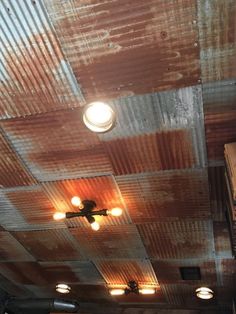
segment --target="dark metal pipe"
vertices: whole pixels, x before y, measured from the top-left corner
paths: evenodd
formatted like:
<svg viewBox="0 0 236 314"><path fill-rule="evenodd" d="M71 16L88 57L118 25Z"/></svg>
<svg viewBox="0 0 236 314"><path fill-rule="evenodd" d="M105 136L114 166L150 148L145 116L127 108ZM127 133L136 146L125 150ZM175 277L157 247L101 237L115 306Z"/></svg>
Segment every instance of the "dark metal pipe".
<svg viewBox="0 0 236 314"><path fill-rule="evenodd" d="M57 312L74 313L78 312L79 308L79 306L77 302L58 299L11 299L7 302L6 309L12 310L15 309L27 310L31 310L35 309L40 310L45 310Z"/></svg>

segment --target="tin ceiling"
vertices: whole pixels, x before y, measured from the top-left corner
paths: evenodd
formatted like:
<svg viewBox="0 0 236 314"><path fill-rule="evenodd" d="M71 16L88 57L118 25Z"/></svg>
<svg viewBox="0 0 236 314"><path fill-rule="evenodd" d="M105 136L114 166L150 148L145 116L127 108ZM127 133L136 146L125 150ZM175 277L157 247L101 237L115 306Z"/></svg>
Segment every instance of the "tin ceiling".
<svg viewBox="0 0 236 314"><path fill-rule="evenodd" d="M0 5L1 26L0 41L0 147L1 151L0 160L0 277L1 287L12 295L42 297L55 296L54 286L59 280L71 283L72 291L70 297L82 302L82 313L165 314L228 313L236 287L235 262L232 256L225 214L223 144L236 140L236 6L235 0L132 0L67 0L1 0ZM99 233L92 232L86 221L79 219L59 224L52 220L52 214L59 209L63 211L71 210L70 199L74 194L94 199L100 207L124 207L124 217L117 219L103 219ZM99 136L86 129L81 120L81 109L87 102L98 99L108 101L117 111L117 125L111 132ZM124 285L131 279L157 287L157 295L153 297L121 297L114 299L108 295L107 285ZM180 266L200 266L202 281L182 281L179 270ZM213 301L201 302L194 297L194 288L206 284L216 292Z"/></svg>

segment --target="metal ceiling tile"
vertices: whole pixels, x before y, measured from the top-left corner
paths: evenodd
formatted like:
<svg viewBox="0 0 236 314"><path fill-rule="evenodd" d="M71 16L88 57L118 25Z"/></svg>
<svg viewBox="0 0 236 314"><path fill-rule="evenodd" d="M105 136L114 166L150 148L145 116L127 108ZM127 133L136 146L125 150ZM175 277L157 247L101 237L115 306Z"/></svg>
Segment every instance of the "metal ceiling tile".
<svg viewBox="0 0 236 314"><path fill-rule="evenodd" d="M74 260L83 259L81 255L80 249L78 244L71 235L67 229L56 229L52 230L28 231L20 231L12 232L13 236L39 261L67 261Z"/></svg>
<svg viewBox="0 0 236 314"><path fill-rule="evenodd" d="M205 259L184 259L176 260L164 259L160 260L152 261L152 264L160 285L165 284L195 284L199 286L212 286L217 284L216 268L214 259L209 260ZM181 277L180 267L200 267L201 280L191 280L183 281Z"/></svg>
<svg viewBox="0 0 236 314"><path fill-rule="evenodd" d="M166 221L143 224L138 224L138 229L143 240L147 252L151 258L173 259L192 258L210 258L214 257L213 233L212 222L209 220L197 221L199 220L180 220L178 221Z"/></svg>
<svg viewBox="0 0 236 314"><path fill-rule="evenodd" d="M107 284L111 286L122 285L127 285L128 281L133 280L137 281L141 285L151 285L158 286L158 282L154 271L151 264L148 260L122 260L116 259L114 260L106 260L96 261L95 265L98 269L104 278Z"/></svg>
<svg viewBox="0 0 236 314"><path fill-rule="evenodd" d="M203 92L204 112L205 118L206 140L209 161L210 165L214 166L218 166L223 164L224 156L224 144L230 143L236 141L236 111L235 107L236 97L236 91L235 87L236 81L235 79L231 80L221 81L216 83L211 83L203 85Z"/></svg>
<svg viewBox="0 0 236 314"><path fill-rule="evenodd" d="M206 170L200 169L196 170L168 171L154 173L133 175L117 176L116 179L124 200L127 206L130 216L135 223L140 223L164 220L168 219L168 221L172 220L187 219L205 219L210 218L210 208L208 192L208 182Z"/></svg>
<svg viewBox="0 0 236 314"><path fill-rule="evenodd" d="M195 1L189 0L171 1L167 4L165 0L148 0L144 2L140 0L134 2L120 1L115 0L102 2L94 1L67 1L62 4L59 0L44 1L64 52L71 65L76 77L82 85L86 100L116 98L123 95L142 94L147 92L197 84L200 75L199 54L199 46L196 42L198 37L198 31L194 22L197 18L197 10Z"/></svg>
<svg viewBox="0 0 236 314"><path fill-rule="evenodd" d="M228 227L228 225L226 221L216 221L218 222L213 222L214 233L215 253L217 258L231 258L232 256L232 251Z"/></svg>
<svg viewBox="0 0 236 314"><path fill-rule="evenodd" d="M89 228L70 228L69 230L76 239L83 250L86 257L94 260L98 259L109 258L145 258L147 255L135 225L117 225L111 226L107 225L102 227L96 232Z"/></svg>
<svg viewBox="0 0 236 314"><path fill-rule="evenodd" d="M84 302L93 302L97 304L105 302L108 303L109 301L111 302L113 301L110 295L106 286L102 285L85 285L87 284L82 285L76 284L77 285L72 285L73 294L79 299L81 303Z"/></svg>
<svg viewBox="0 0 236 314"><path fill-rule="evenodd" d="M96 284L104 284L104 281L98 271L95 267L92 262L88 261L72 261L70 262L41 262L39 263L43 270L46 275L47 280L49 284L56 284L59 282L74 283L78 283L86 285L91 284L95 285Z"/></svg>
<svg viewBox="0 0 236 314"><path fill-rule="evenodd" d="M96 134L88 130L82 122L80 108L75 110L59 111L35 116L4 121L2 125L13 145L18 153L22 158L35 177L40 181L47 181L91 176L93 175L110 174L112 171L110 163L106 155L102 144Z"/></svg>
<svg viewBox="0 0 236 314"><path fill-rule="evenodd" d="M0 6L1 23L0 52L0 65L1 95L0 118L3 119L34 114L66 108L80 106L84 101L80 87L76 81L69 64L65 58L42 1L16 1L2 0Z"/></svg>
<svg viewBox="0 0 236 314"><path fill-rule="evenodd" d="M0 262L3 261L31 261L35 259L25 250L25 249L9 232L1 231L0 232Z"/></svg>
<svg viewBox="0 0 236 314"><path fill-rule="evenodd" d="M1 131L0 132L0 152L1 150L0 159L0 188L9 187L19 186L30 185L35 183L35 181L31 174L26 170L25 166L17 154L13 149Z"/></svg>
<svg viewBox="0 0 236 314"><path fill-rule="evenodd" d="M102 177L85 178L74 180L66 180L54 182L47 182L43 184L44 189L57 210L62 212L71 211L77 211L77 209L71 205L71 198L76 195L80 197L81 200L92 200L96 202L98 209L110 209L115 207L119 207L123 209L123 214L119 217L114 217L110 216L106 217L101 217L97 216L96 219L102 225L107 225L126 224L131 222L123 201L115 179L111 176L100 176ZM69 227L90 226L86 219L82 218L72 218L74 219L69 219L65 222Z"/></svg>
<svg viewBox="0 0 236 314"><path fill-rule="evenodd" d="M203 82L208 82L225 79L236 77L236 68L235 64L236 52L236 43L235 39L236 29L236 25L235 21L236 15L236 4L234 0L226 0L228 1L218 0L213 1L205 0L197 0L198 10L198 23L199 29L200 51L201 70Z"/></svg>

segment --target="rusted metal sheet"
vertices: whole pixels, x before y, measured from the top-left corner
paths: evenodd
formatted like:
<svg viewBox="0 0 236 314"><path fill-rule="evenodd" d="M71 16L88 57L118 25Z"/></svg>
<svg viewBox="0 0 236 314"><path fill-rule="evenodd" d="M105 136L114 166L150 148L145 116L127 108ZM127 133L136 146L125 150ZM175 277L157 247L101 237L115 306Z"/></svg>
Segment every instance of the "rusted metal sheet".
<svg viewBox="0 0 236 314"><path fill-rule="evenodd" d="M87 258L97 259L106 258L144 258L147 256L144 247L137 230L135 225L115 225L113 226L102 226L99 231L95 232L90 228L71 228L69 229L78 242L84 253Z"/></svg>
<svg viewBox="0 0 236 314"><path fill-rule="evenodd" d="M60 111L29 117L10 120L2 122L2 126L13 144L16 150L21 156L28 167L36 178L40 181L47 181L71 178L85 177L102 174L110 174L112 170L111 166L102 144L96 134L87 129L81 120L81 109Z"/></svg>
<svg viewBox="0 0 236 314"><path fill-rule="evenodd" d="M0 5L1 25L0 48L0 65L1 95L0 118L4 119L9 118L41 113L54 110L79 106L83 103L83 97L79 86L69 65L64 56L61 48L42 1L15 1L3 0Z"/></svg>
<svg viewBox="0 0 236 314"><path fill-rule="evenodd" d="M210 195L211 210L213 218L213 220L218 221L225 221L226 217L225 212L226 214L226 195L225 172L225 168L223 167L209 167L208 170L209 183Z"/></svg>
<svg viewBox="0 0 236 314"><path fill-rule="evenodd" d="M236 81L235 79L233 80L222 81L215 83L211 83L203 85L203 95L204 109L205 119L206 139L208 155L209 161L212 166L216 166L223 162L224 156L224 144L234 142L236 141L236 111L235 107L236 97L236 91L235 87Z"/></svg>
<svg viewBox="0 0 236 314"><path fill-rule="evenodd" d="M39 261L67 261L80 259L82 258L80 250L77 242L73 238L67 229L55 229L53 230L27 231L20 231L12 232L13 236Z"/></svg>
<svg viewBox="0 0 236 314"><path fill-rule="evenodd" d="M128 281L133 280L137 282L141 285L152 285L158 287L159 285L154 271L151 264L148 260L133 260L125 259L121 260L115 259L117 260L104 260L96 261L95 265L103 276L107 284L112 287L114 286L121 285L126 286Z"/></svg>
<svg viewBox="0 0 236 314"><path fill-rule="evenodd" d="M9 232L1 231L0 232L0 262L3 261L31 261L35 259L25 250L25 249Z"/></svg>
<svg viewBox="0 0 236 314"><path fill-rule="evenodd" d="M0 158L0 188L9 187L29 185L35 183L35 181L31 174L28 172L23 163L17 154L13 149L3 134L0 129L0 153L1 151Z"/></svg>
<svg viewBox="0 0 236 314"><path fill-rule="evenodd" d="M159 260L152 261L152 264L160 285L165 284L191 284L189 285L197 284L200 286L215 286L217 282L216 272L215 259L208 260L198 259L183 259L177 260L163 259ZM201 276L201 280L196 281L192 280L184 281L182 280L180 272L179 267L200 267Z"/></svg>
<svg viewBox="0 0 236 314"><path fill-rule="evenodd" d="M117 182L132 219L136 223L140 223L164 220L176 220L189 218L202 219L210 218L210 207L208 193L208 187L207 174L206 170L185 170L183 171L170 171L124 176L117 176L116 179Z"/></svg>
<svg viewBox="0 0 236 314"><path fill-rule="evenodd" d="M234 0L217 0L213 1L209 0L197 0L198 8L198 20L200 43L200 52L201 70L202 80L205 82L214 81L231 78L235 78L236 74L236 67L235 63L236 53L236 24L235 20L236 16L236 4Z"/></svg>
<svg viewBox="0 0 236 314"><path fill-rule="evenodd" d="M218 222L213 222L214 233L215 253L218 259L219 258L231 258L232 256L232 251L231 247L230 238L229 234L228 225L226 221L216 221Z"/></svg>
<svg viewBox="0 0 236 314"><path fill-rule="evenodd" d="M105 302L108 303L109 301L112 302L112 299L110 295L106 286L104 285L89 285L83 284L85 285L80 285L76 284L78 285L72 285L73 292L81 302L92 302L101 303Z"/></svg>
<svg viewBox="0 0 236 314"><path fill-rule="evenodd" d="M196 23L197 13L196 3L192 0L179 1L149 0L144 2L140 0L134 2L120 1L69 1L62 3L57 0L44 1L49 14L63 48L75 74L82 85L85 96L88 100L113 98L128 95L137 94L178 87L195 85L198 81L200 74L198 38Z"/></svg>
<svg viewBox="0 0 236 314"><path fill-rule="evenodd" d="M105 225L126 224L131 222L128 214L125 209L125 205L122 199L121 195L114 177L110 176L100 176L102 177L84 178L76 180L66 180L54 182L47 182L42 185L57 210L62 212L71 211L77 211L77 209L71 205L71 198L77 195L83 200L87 199L95 201L98 209L110 209L114 207L119 207L123 209L123 214L119 217L114 217L110 216L106 217L96 217L96 219L101 225ZM65 222L69 227L90 226L86 219L82 218L74 218Z"/></svg>
<svg viewBox="0 0 236 314"><path fill-rule="evenodd" d="M104 280L95 267L90 261L73 261L69 262L41 262L39 263L43 270L46 276L48 283L54 285L59 282L63 282L77 284L75 283L86 284L103 284Z"/></svg>
<svg viewBox="0 0 236 314"><path fill-rule="evenodd" d="M170 221L156 222L138 225L138 229L142 238L148 254L151 258L175 259L188 258L211 258L214 256L213 235L212 221L208 220L199 221L187 219L189 220Z"/></svg>

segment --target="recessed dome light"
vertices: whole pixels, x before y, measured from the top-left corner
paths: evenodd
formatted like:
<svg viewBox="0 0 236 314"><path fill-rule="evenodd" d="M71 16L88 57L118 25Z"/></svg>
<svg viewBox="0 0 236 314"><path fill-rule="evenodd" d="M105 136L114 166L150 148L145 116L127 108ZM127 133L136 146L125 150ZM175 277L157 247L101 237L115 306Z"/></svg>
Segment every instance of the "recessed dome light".
<svg viewBox="0 0 236 314"><path fill-rule="evenodd" d="M92 102L85 107L83 115L83 120L85 124L91 131L100 133L105 132L111 129L113 126L115 122L115 113L111 107L107 104L102 102Z"/></svg>
<svg viewBox="0 0 236 314"><path fill-rule="evenodd" d="M196 289L196 294L198 298L205 299L209 299L213 298L213 294L214 294L213 290L209 289L211 288L203 287L199 287L201 288Z"/></svg>
<svg viewBox="0 0 236 314"><path fill-rule="evenodd" d="M69 293L71 289L70 286L69 286L66 284L65 284L59 283L61 284L57 284L56 287L56 291L60 293L67 294Z"/></svg>

